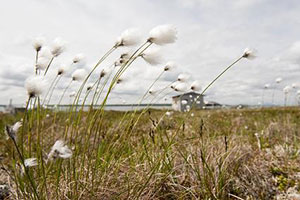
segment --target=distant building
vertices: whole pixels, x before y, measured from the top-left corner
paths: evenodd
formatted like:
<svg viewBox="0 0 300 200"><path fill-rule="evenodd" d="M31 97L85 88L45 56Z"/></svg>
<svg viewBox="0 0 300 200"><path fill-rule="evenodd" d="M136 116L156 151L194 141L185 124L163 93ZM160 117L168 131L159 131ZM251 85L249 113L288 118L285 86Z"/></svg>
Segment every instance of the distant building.
<svg viewBox="0 0 300 200"><path fill-rule="evenodd" d="M12 99L10 99L9 105L6 106L4 110L4 113L13 114L15 114L16 111L14 106L12 104Z"/></svg>
<svg viewBox="0 0 300 200"><path fill-rule="evenodd" d="M193 92L189 92L181 95L173 96L172 99L172 106L173 110L179 111L184 112L182 111L187 111L193 108L203 109L204 105L205 107L204 100L204 95L202 95L198 93Z"/></svg>

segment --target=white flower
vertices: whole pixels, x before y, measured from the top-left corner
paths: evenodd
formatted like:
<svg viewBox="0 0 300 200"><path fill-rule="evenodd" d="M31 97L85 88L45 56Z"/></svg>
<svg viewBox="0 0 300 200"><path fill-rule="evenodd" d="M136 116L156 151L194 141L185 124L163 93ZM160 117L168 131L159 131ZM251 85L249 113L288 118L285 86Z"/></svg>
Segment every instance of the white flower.
<svg viewBox="0 0 300 200"><path fill-rule="evenodd" d="M138 44L141 40L141 35L139 30L135 28L133 28L125 30L117 40L117 41L115 45L116 47L123 46L133 46Z"/></svg>
<svg viewBox="0 0 300 200"><path fill-rule="evenodd" d="M164 68L164 71L169 71L175 69L177 66L175 62L171 61L170 61L168 62L167 62Z"/></svg>
<svg viewBox="0 0 300 200"><path fill-rule="evenodd" d="M286 95L287 94L290 92L291 88L290 86L285 86L287 87L284 87L283 91Z"/></svg>
<svg viewBox="0 0 300 200"><path fill-rule="evenodd" d="M78 63L84 60L85 56L81 53L76 55L75 55L73 59L73 63Z"/></svg>
<svg viewBox="0 0 300 200"><path fill-rule="evenodd" d="M280 77L275 80L277 82L275 83L280 83L282 80L282 78Z"/></svg>
<svg viewBox="0 0 300 200"><path fill-rule="evenodd" d="M52 55L55 57L59 56L64 50L65 48L65 42L60 38L56 38L53 43L53 45L51 51Z"/></svg>
<svg viewBox="0 0 300 200"><path fill-rule="evenodd" d="M186 83L180 83L176 85L174 89L175 91L180 92L184 92L188 90L188 87Z"/></svg>
<svg viewBox="0 0 300 200"><path fill-rule="evenodd" d="M142 52L141 56L145 61L151 65L157 65L161 63L162 59L161 55L158 49L150 49L146 50L143 54Z"/></svg>
<svg viewBox="0 0 300 200"><path fill-rule="evenodd" d="M152 29L149 34L149 38L148 41L154 43L158 45L162 45L166 44L173 43L176 41L177 37L177 31L175 27L176 26L170 25L161 25Z"/></svg>
<svg viewBox="0 0 300 200"><path fill-rule="evenodd" d="M34 76L27 78L25 82L25 87L29 96L30 97L34 97L38 96L42 94L46 86L46 83L43 76Z"/></svg>
<svg viewBox="0 0 300 200"><path fill-rule="evenodd" d="M45 70L47 67L50 61L49 62L49 58L45 57L39 57L36 65L36 68L40 70Z"/></svg>
<svg viewBox="0 0 300 200"><path fill-rule="evenodd" d="M251 49L247 48L244 50L243 57L248 59L252 59L256 58L256 50Z"/></svg>
<svg viewBox="0 0 300 200"><path fill-rule="evenodd" d="M197 80L195 81L191 84L191 85L190 89L194 91L200 91L202 88L199 81Z"/></svg>
<svg viewBox="0 0 300 200"><path fill-rule="evenodd" d="M72 80L75 81L80 81L84 80L87 75L87 73L85 69L78 69L74 71L72 75Z"/></svg>
<svg viewBox="0 0 300 200"><path fill-rule="evenodd" d="M266 89L268 89L270 86L270 84L265 84L264 87Z"/></svg>
<svg viewBox="0 0 300 200"><path fill-rule="evenodd" d="M62 75L66 73L67 70L68 72L69 66L65 65L60 65L58 68L57 75Z"/></svg>
<svg viewBox="0 0 300 200"><path fill-rule="evenodd" d="M184 74L179 74L177 80L180 82L185 82L189 80L190 76L189 74L183 73Z"/></svg>
<svg viewBox="0 0 300 200"><path fill-rule="evenodd" d="M36 158L29 158L24 160L25 167L30 167L37 166L38 165L37 160Z"/></svg>
<svg viewBox="0 0 300 200"><path fill-rule="evenodd" d="M54 145L53 145L49 154L48 155L48 160L52 160L57 158L58 157L66 159L66 158L70 158L72 155L72 151L68 148L67 144L66 146L62 140L57 140Z"/></svg>
<svg viewBox="0 0 300 200"><path fill-rule="evenodd" d="M39 37L35 38L33 42L33 46L38 53L42 48L45 42L45 38L43 37Z"/></svg>

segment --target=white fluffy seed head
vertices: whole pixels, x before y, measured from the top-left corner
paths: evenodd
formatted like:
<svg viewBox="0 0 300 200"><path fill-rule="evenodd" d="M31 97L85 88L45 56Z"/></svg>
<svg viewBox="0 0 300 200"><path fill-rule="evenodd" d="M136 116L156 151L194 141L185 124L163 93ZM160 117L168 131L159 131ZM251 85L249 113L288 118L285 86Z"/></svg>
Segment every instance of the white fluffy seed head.
<svg viewBox="0 0 300 200"><path fill-rule="evenodd" d="M157 93L157 91L153 89L150 89L149 92L150 95L156 95Z"/></svg>
<svg viewBox="0 0 300 200"><path fill-rule="evenodd" d="M191 85L190 89L194 91L200 91L202 88L200 83L201 82L197 80L195 81L191 84Z"/></svg>
<svg viewBox="0 0 300 200"><path fill-rule="evenodd" d="M264 87L266 89L270 88L270 84L265 84Z"/></svg>
<svg viewBox="0 0 300 200"><path fill-rule="evenodd" d="M58 157L66 159L66 158L70 158L72 155L72 151L67 147L69 146L65 145L64 141L60 140L57 140L54 145L53 145L49 154L48 155L48 160L52 160Z"/></svg>
<svg viewBox="0 0 300 200"><path fill-rule="evenodd" d="M175 62L171 61L170 61L168 62L167 62L164 68L164 71L170 71L176 68L177 66Z"/></svg>
<svg viewBox="0 0 300 200"><path fill-rule="evenodd" d="M162 45L166 44L173 43L176 41L177 37L177 31L175 27L176 26L170 25L161 25L154 28L150 31L148 41L154 43L158 45Z"/></svg>
<svg viewBox="0 0 300 200"><path fill-rule="evenodd" d="M29 159L25 159L24 162L24 163L26 167L30 167L37 166L38 165L37 160L36 158L27 158Z"/></svg>
<svg viewBox="0 0 300 200"><path fill-rule="evenodd" d="M168 111L164 114L166 114L167 117L168 115L168 117L172 115L174 113L170 111Z"/></svg>
<svg viewBox="0 0 300 200"><path fill-rule="evenodd" d="M78 69L74 71L72 75L72 80L75 81L80 81L84 80L87 75L87 73L85 69Z"/></svg>
<svg viewBox="0 0 300 200"><path fill-rule="evenodd" d="M297 83L293 83L292 86L293 89L295 89L299 86L298 85Z"/></svg>
<svg viewBox="0 0 300 200"><path fill-rule="evenodd" d="M125 80L125 79L120 77L120 78L117 79L116 84L120 84L124 82Z"/></svg>
<svg viewBox="0 0 300 200"><path fill-rule="evenodd" d="M243 57L248 59L252 59L256 58L256 53L257 51L253 49L247 48L244 50Z"/></svg>
<svg viewBox="0 0 300 200"><path fill-rule="evenodd" d="M116 66L114 67L120 66L125 63L129 60L132 54L131 52L125 52L127 53L123 53L119 56L121 57L116 61L115 61L114 65Z"/></svg>
<svg viewBox="0 0 300 200"><path fill-rule="evenodd" d="M291 88L290 86L287 86L283 88L283 92L286 94L288 94L290 92Z"/></svg>
<svg viewBox="0 0 300 200"><path fill-rule="evenodd" d="M178 92L186 92L188 89L188 87L186 83L179 83L175 86L174 90Z"/></svg>
<svg viewBox="0 0 300 200"><path fill-rule="evenodd" d="M114 62L114 66L116 67L120 66L127 61L121 58L120 58Z"/></svg>
<svg viewBox="0 0 300 200"><path fill-rule="evenodd" d="M22 121L20 121L16 122L12 127L12 130L16 133L17 133L19 129L22 125Z"/></svg>
<svg viewBox="0 0 300 200"><path fill-rule="evenodd" d="M16 141L17 139L17 133L19 129L22 125L22 121L20 121L16 122L13 126L6 126L5 132L7 133L8 137L7 139L10 138Z"/></svg>
<svg viewBox="0 0 300 200"><path fill-rule="evenodd" d="M141 56L145 61L151 65L157 65L161 63L162 62L162 58L160 53L158 49L150 49L146 50L142 55L141 53Z"/></svg>
<svg viewBox="0 0 300 200"><path fill-rule="evenodd" d="M65 41L64 41L60 38L56 38L53 43L53 45L51 51L52 55L55 57L59 56L65 49Z"/></svg>
<svg viewBox="0 0 300 200"><path fill-rule="evenodd" d="M281 77L277 77L279 78L276 78L275 82L276 80L276 83L278 83L282 82L282 78Z"/></svg>
<svg viewBox="0 0 300 200"><path fill-rule="evenodd" d="M45 38L43 37L38 37L34 39L33 44L34 49L38 52L40 51L45 43Z"/></svg>
<svg viewBox="0 0 300 200"><path fill-rule="evenodd" d="M132 56L132 52L124 52L126 53L122 53L120 56L121 59L128 59Z"/></svg>
<svg viewBox="0 0 300 200"><path fill-rule="evenodd" d="M177 82L172 83L170 87L170 88L175 90L176 85L180 83L176 81Z"/></svg>
<svg viewBox="0 0 300 200"><path fill-rule="evenodd" d="M139 30L135 28L132 28L125 30L117 40L115 44L115 47L126 46L134 46L138 44L141 40L141 35Z"/></svg>
<svg viewBox="0 0 300 200"><path fill-rule="evenodd" d="M62 75L66 73L68 71L69 67L70 66L64 65L60 65L58 68L57 75Z"/></svg>
<svg viewBox="0 0 300 200"><path fill-rule="evenodd" d="M80 53L80 54L75 55L72 61L74 62L72 63L78 63L83 61L85 57L84 54Z"/></svg>
<svg viewBox="0 0 300 200"><path fill-rule="evenodd" d="M107 75L110 74L111 74L113 69L110 67L103 67L105 68L101 70L103 71L100 72L100 78L102 78Z"/></svg>
<svg viewBox="0 0 300 200"><path fill-rule="evenodd" d="M46 86L46 81L45 81L43 76L33 76L28 78L27 78L25 82L25 87L29 96L29 97L33 97L40 96L43 92Z"/></svg>
<svg viewBox="0 0 300 200"><path fill-rule="evenodd" d="M37 62L36 64L36 68L40 70L45 70L47 67L50 61L49 58L45 57L39 57Z"/></svg>
<svg viewBox="0 0 300 200"><path fill-rule="evenodd" d="M40 50L39 55L39 57L45 57L49 59L52 57L51 48L47 46L42 46L44 47Z"/></svg>
<svg viewBox="0 0 300 200"><path fill-rule="evenodd" d="M89 83L88 85L87 83L87 91L90 91L92 89L94 84L93 83Z"/></svg>
<svg viewBox="0 0 300 200"><path fill-rule="evenodd" d="M69 94L70 99L71 97L75 97L76 96L76 92L74 91Z"/></svg>
<svg viewBox="0 0 300 200"><path fill-rule="evenodd" d="M183 74L179 74L177 80L177 81L182 82L186 82L190 79L190 75L185 73L181 73Z"/></svg>

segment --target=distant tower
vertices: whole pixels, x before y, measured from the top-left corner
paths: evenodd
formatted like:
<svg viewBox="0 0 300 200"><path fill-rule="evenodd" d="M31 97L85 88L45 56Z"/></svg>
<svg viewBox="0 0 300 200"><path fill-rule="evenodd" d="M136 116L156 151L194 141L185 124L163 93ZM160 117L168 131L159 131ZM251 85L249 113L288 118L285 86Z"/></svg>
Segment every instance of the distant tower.
<svg viewBox="0 0 300 200"><path fill-rule="evenodd" d="M15 108L12 103L12 99L9 100L9 105L5 107L5 111L3 112L11 114L15 114Z"/></svg>

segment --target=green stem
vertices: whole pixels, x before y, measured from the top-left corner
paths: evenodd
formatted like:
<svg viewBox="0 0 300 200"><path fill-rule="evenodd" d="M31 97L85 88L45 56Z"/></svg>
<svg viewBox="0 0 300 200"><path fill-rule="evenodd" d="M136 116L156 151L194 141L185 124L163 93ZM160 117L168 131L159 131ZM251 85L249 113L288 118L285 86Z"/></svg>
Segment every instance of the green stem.
<svg viewBox="0 0 300 200"><path fill-rule="evenodd" d="M58 75L56 75L52 82L51 83L51 84L46 94L42 103L43 106L46 101L46 99L49 93L52 89L52 88L58 77Z"/></svg>
<svg viewBox="0 0 300 200"><path fill-rule="evenodd" d="M52 56L52 57L49 63L48 64L46 69L44 73L44 77L46 75L50 67L50 66L52 63L55 57L56 56Z"/></svg>
<svg viewBox="0 0 300 200"><path fill-rule="evenodd" d="M239 58L231 64L217 76L214 80L210 82L206 88L201 92L201 95L203 95L210 86L215 82L227 71L235 64L241 60L244 56L242 56Z"/></svg>
<svg viewBox="0 0 300 200"><path fill-rule="evenodd" d="M66 92L69 88L71 84L73 81L73 79L72 79L63 92L63 93L57 105L59 106Z"/></svg>
<svg viewBox="0 0 300 200"><path fill-rule="evenodd" d="M38 70L36 66L37 66L38 59L39 51L36 51L35 65L35 74L37 75Z"/></svg>

